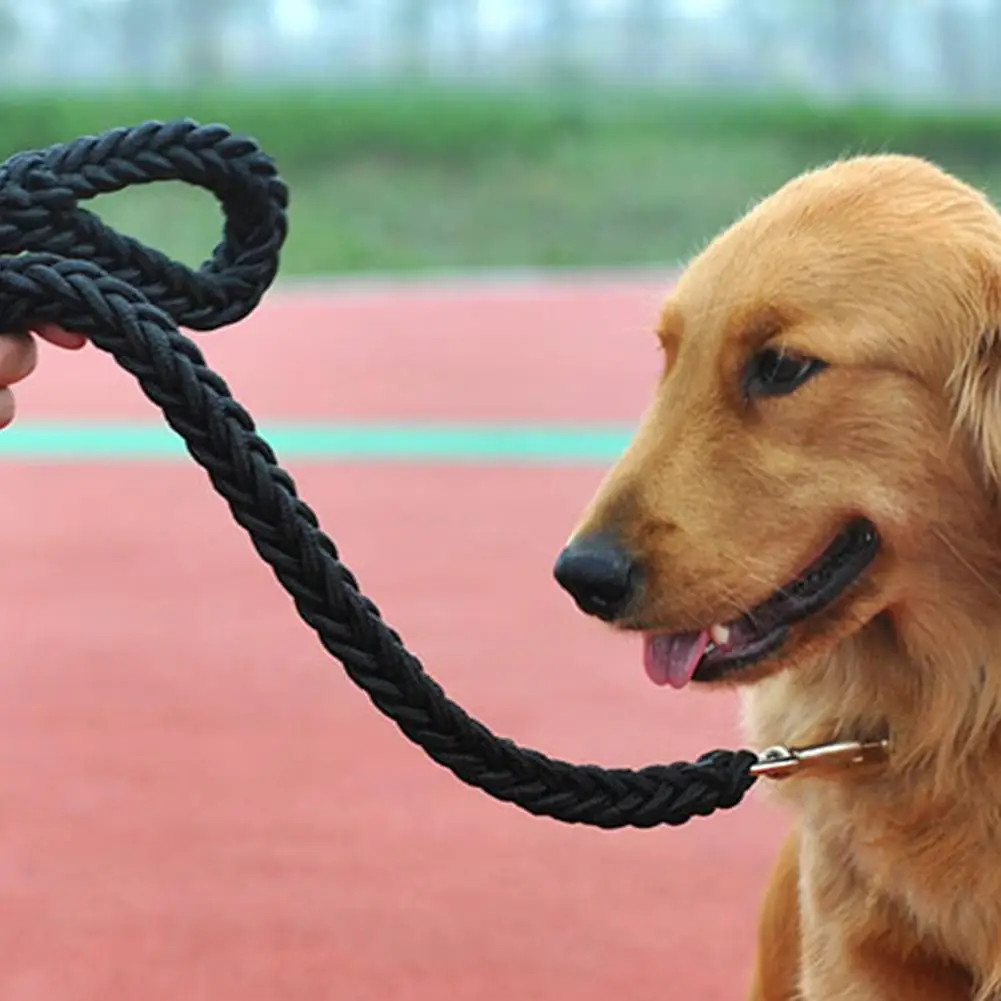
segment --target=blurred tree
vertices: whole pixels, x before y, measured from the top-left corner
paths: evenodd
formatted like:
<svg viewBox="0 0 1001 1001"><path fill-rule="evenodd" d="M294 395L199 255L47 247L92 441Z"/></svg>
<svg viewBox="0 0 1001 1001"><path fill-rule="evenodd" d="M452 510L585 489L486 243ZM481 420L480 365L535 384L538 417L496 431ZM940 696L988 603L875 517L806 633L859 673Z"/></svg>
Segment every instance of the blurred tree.
<svg viewBox="0 0 1001 1001"><path fill-rule="evenodd" d="M646 81L655 80L662 72L662 62L666 55L668 13L663 0L627 0L623 15L625 46L625 70L631 75Z"/></svg>
<svg viewBox="0 0 1001 1001"><path fill-rule="evenodd" d="M362 52L364 32L362 22L363 6L366 0L314 0L314 4L321 15L321 19L325 27L325 35L329 42L329 57L334 60L338 69L350 71L366 61Z"/></svg>
<svg viewBox="0 0 1001 1001"><path fill-rule="evenodd" d="M985 62L984 87L990 99L997 104L999 89L1001 82L1001 61L996 56L993 50L1001 38L1001 0L992 0L986 14L986 28L985 35L993 44L988 44L989 56Z"/></svg>
<svg viewBox="0 0 1001 1001"><path fill-rule="evenodd" d="M790 18L787 4L774 0L730 0L724 15L733 26L733 38L739 42L722 50L725 54L718 64L712 67L714 79L728 87L758 86L764 76L766 85L772 84L782 76L784 62L781 47L777 42L779 37L791 48L809 47L819 11L817 3L805 3L800 0L797 11ZM739 57L748 52L756 54L768 52L768 59Z"/></svg>
<svg viewBox="0 0 1001 1001"><path fill-rule="evenodd" d="M844 97L857 97L877 89L877 80L883 68L880 52L882 47L878 26L887 0L878 5L869 0L821 0L812 13L808 13L808 4L803 5L802 14L810 19L814 42L813 46L826 70L825 76L835 92Z"/></svg>
<svg viewBox="0 0 1001 1001"><path fill-rule="evenodd" d="M171 0L121 0L117 20L117 59L123 72L141 82L156 78L163 51L166 6Z"/></svg>
<svg viewBox="0 0 1001 1001"><path fill-rule="evenodd" d="M459 66L467 73L475 73L479 70L481 41L480 34L480 16L481 12L479 0L451 0L451 10L457 44Z"/></svg>
<svg viewBox="0 0 1001 1001"><path fill-rule="evenodd" d="M945 0L937 0L934 13L934 34L937 39L940 70L948 96L953 99L969 98L975 95L978 87L978 48L974 43L974 33L970 11L959 4Z"/></svg>
<svg viewBox="0 0 1001 1001"><path fill-rule="evenodd" d="M430 37L436 0L393 0L390 28L395 72L404 77L425 77L430 68Z"/></svg>
<svg viewBox="0 0 1001 1001"><path fill-rule="evenodd" d="M541 8L543 59L549 76L556 82L567 82L578 76L581 70L581 62L579 49L582 24L582 6L579 0L537 0Z"/></svg>
<svg viewBox="0 0 1001 1001"><path fill-rule="evenodd" d="M16 7L12 0L0 0L0 55L6 64L17 53L22 40L22 24Z"/></svg>
<svg viewBox="0 0 1001 1001"><path fill-rule="evenodd" d="M184 83L196 86L218 83L225 74L225 43L227 26L235 5L235 0L170 0L170 6L179 26L181 64Z"/></svg>

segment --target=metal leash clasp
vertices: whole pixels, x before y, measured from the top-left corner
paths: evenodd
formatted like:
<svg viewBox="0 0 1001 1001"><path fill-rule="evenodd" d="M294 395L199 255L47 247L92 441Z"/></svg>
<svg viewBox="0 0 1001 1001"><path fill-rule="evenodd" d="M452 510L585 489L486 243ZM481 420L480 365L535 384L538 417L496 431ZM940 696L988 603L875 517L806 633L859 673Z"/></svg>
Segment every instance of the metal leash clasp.
<svg viewBox="0 0 1001 1001"><path fill-rule="evenodd" d="M759 754L758 761L749 769L752 776L779 779L793 776L806 770L831 770L848 766L878 764L887 761L891 744L888 738L869 742L855 741L834 742L801 748L792 748L781 745L768 748Z"/></svg>

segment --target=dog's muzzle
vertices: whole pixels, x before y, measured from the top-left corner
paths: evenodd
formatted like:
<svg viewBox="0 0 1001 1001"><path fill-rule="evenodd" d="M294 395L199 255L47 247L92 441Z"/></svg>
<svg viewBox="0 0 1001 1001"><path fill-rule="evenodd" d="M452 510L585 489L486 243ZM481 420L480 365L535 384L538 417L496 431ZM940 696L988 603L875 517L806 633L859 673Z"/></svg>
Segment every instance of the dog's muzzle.
<svg viewBox="0 0 1001 1001"><path fill-rule="evenodd" d="M635 561L614 538L606 535L575 538L560 554L554 566L554 575L557 581L571 596L582 611L605 621L613 621L621 616L634 598L639 582L638 568Z"/></svg>

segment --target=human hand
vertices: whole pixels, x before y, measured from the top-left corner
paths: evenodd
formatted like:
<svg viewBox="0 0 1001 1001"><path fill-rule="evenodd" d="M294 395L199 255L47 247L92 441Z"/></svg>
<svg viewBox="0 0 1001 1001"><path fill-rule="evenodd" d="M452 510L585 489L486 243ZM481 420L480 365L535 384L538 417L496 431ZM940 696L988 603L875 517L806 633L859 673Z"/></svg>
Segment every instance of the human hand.
<svg viewBox="0 0 1001 1001"><path fill-rule="evenodd" d="M83 335L66 331L53 324L41 324L33 332L10 333L0 334L0 430L12 422L15 412L15 401L11 386L24 379L35 369L37 362L37 349L36 336L59 347L75 350L84 346L86 339Z"/></svg>

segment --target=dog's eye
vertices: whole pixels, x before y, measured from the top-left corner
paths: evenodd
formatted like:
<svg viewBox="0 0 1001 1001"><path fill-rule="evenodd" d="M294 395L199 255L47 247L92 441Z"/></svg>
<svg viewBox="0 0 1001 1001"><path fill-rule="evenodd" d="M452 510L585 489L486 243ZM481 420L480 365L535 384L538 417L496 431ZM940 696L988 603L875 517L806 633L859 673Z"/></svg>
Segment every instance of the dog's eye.
<svg viewBox="0 0 1001 1001"><path fill-rule="evenodd" d="M744 381L744 393L749 396L777 396L791 393L814 375L827 366L826 362L818 359L783 353L774 349L764 349L752 357L745 372Z"/></svg>

